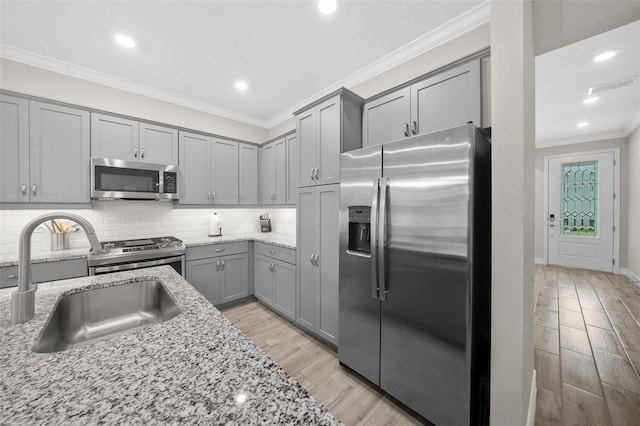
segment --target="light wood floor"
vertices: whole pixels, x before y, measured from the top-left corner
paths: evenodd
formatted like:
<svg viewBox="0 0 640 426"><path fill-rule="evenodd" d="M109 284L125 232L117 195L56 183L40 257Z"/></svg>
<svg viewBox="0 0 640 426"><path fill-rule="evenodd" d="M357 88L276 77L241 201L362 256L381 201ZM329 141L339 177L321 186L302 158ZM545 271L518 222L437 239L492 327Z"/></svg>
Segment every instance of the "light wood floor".
<svg viewBox="0 0 640 426"><path fill-rule="evenodd" d="M237 327L241 330L306 389L333 414L346 425L419 425L420 421L399 408L388 398L350 372L339 365L335 350L294 326L258 302L253 302L224 310L223 314Z"/></svg>
<svg viewBox="0 0 640 426"><path fill-rule="evenodd" d="M536 425L640 425L640 306L640 289L623 276L591 271L551 266L537 266L535 279L536 301L534 328L534 360L537 377L537 388Z"/></svg>
<svg viewBox="0 0 640 426"><path fill-rule="evenodd" d="M536 307L534 325L534 358L537 380L536 425L640 425L640 294L640 289L622 276L590 271L550 266L537 266L535 281ZM256 301L222 311L224 315L250 338L346 425L404 425L421 423L399 408L390 400L353 374L339 366L336 351L294 326Z"/></svg>

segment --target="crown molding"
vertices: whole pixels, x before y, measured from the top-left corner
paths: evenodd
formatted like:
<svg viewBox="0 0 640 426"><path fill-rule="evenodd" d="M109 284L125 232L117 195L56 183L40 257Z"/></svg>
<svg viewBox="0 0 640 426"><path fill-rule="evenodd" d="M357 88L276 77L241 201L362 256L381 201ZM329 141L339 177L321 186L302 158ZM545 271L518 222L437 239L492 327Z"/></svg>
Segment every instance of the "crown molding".
<svg viewBox="0 0 640 426"><path fill-rule="evenodd" d="M536 140L535 147L537 149L541 149L559 146L601 141L616 139L626 138L630 135L624 129L610 132L598 134L587 135L580 137L560 139L556 139L543 141Z"/></svg>
<svg viewBox="0 0 640 426"><path fill-rule="evenodd" d="M355 72L343 79L305 99L266 121L250 116L139 83L49 57L6 45L0 43L0 57L77 78L159 100L266 129L272 128L292 118L293 112L301 109L315 100L337 90L342 87L354 87L461 35L489 22L489 1L485 1L479 5L441 25L433 30Z"/></svg>
<svg viewBox="0 0 640 426"><path fill-rule="evenodd" d="M355 72L343 79L307 98L270 119L266 123L269 129L290 119L294 111L302 109L307 105L319 98L326 96L342 87L352 88L383 73L428 51L448 42L489 22L490 14L489 0L456 17L414 40Z"/></svg>

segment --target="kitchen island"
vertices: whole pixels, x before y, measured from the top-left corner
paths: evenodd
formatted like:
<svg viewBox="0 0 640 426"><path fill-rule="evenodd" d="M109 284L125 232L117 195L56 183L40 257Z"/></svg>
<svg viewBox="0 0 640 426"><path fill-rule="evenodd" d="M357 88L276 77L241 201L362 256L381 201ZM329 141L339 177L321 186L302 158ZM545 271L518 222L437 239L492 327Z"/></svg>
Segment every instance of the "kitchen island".
<svg viewBox="0 0 640 426"><path fill-rule="evenodd" d="M53 284L40 284L36 295L35 318L26 324L10 325L10 301L12 289L0 290L0 424L28 423L75 424L99 423L116 424L171 424L181 422L211 424L340 424L332 415L251 341L232 325L187 282L168 266L60 281ZM32 347L59 297L88 289L118 285L141 280L160 280L183 311L171 320L60 352L48 353L34 353Z"/></svg>

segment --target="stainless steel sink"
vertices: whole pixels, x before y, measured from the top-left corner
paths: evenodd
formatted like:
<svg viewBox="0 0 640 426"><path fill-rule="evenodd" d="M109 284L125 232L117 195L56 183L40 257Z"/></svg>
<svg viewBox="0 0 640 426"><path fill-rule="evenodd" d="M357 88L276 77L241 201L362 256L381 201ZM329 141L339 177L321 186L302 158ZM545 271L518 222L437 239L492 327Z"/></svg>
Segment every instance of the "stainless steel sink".
<svg viewBox="0 0 640 426"><path fill-rule="evenodd" d="M48 322L35 344L33 350L40 353L61 351L153 324L161 323L177 316L181 311L170 294L160 281L139 281L132 283L97 289L88 290L66 296L59 300L51 314Z"/></svg>

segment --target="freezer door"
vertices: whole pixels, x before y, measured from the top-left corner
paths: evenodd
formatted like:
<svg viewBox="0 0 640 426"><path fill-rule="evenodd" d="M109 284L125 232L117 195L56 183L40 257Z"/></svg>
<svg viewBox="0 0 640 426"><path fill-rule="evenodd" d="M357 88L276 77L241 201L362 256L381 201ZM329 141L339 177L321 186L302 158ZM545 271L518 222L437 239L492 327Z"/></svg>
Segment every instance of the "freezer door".
<svg viewBox="0 0 640 426"><path fill-rule="evenodd" d="M377 184L381 171L381 146L347 152L341 155L340 253L339 270L339 331L338 354L340 362L354 370L374 383L379 385L380 325L380 302L376 295L377 285L373 274L375 258L374 250L375 244L375 234L370 234L370 253L367 253L367 244L352 243L349 250L349 207L352 207L352 226L356 226L351 233L353 238L366 239L366 218L361 216L369 212L375 222L376 212L375 208L377 193L374 189Z"/></svg>
<svg viewBox="0 0 640 426"><path fill-rule="evenodd" d="M384 256L386 264L386 299L381 306L381 388L434 423L440 425L458 425L469 424L470 373L467 358L468 258L467 249L471 138L475 129L471 125L387 144L383 148L383 176L389 180L386 202L386 234L378 237L387 244Z"/></svg>

